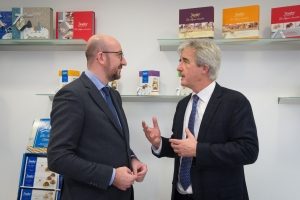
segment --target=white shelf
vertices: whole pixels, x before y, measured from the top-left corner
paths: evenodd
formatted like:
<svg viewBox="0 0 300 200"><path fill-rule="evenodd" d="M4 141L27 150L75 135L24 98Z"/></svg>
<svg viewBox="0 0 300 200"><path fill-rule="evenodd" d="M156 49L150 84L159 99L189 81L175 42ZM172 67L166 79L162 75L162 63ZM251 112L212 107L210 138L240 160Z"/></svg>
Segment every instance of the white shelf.
<svg viewBox="0 0 300 200"><path fill-rule="evenodd" d="M152 95L146 96L128 95L121 95L122 101L125 102L178 102L183 98L186 96L165 95ZM55 94L35 94L41 96L45 96L49 97L50 101L53 101L54 95Z"/></svg>
<svg viewBox="0 0 300 200"><path fill-rule="evenodd" d="M23 39L12 39L10 40L0 40L0 51L85 51L86 43L86 41L81 39L74 39L70 40L64 39L42 39L44 40L33 39L27 40Z"/></svg>
<svg viewBox="0 0 300 200"><path fill-rule="evenodd" d="M262 38L258 39L210 39L219 46L222 51L289 51L300 50L300 39L298 38L284 38L286 39L280 38ZM178 46L187 39L158 39L158 42L160 46L160 51L177 51Z"/></svg>
<svg viewBox="0 0 300 200"><path fill-rule="evenodd" d="M300 104L300 97L278 97L278 104Z"/></svg>

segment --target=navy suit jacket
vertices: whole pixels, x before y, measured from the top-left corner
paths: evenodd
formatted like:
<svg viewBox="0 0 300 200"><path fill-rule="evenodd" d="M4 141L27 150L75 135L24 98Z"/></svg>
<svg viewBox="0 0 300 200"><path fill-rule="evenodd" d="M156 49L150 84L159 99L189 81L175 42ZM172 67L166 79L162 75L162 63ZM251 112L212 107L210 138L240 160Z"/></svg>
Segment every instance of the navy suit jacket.
<svg viewBox="0 0 300 200"><path fill-rule="evenodd" d="M110 110L104 98L91 80L83 73L79 78L60 89L54 97L51 114L51 126L50 139L48 147L48 165L50 170L63 175L63 183L61 195L62 200L102 199L105 200L126 200L133 199L133 189L130 188L125 191L120 190L113 185L108 186L112 176L113 168L126 166L131 169L131 157L134 153L131 150L129 144L129 131L126 117L122 107L121 97L119 93L112 89L110 91L111 97L118 115L123 131Z"/></svg>
<svg viewBox="0 0 300 200"><path fill-rule="evenodd" d="M193 157L190 174L194 198L204 200L215 200L219 199L234 200L249 200L245 179L243 166L254 163L257 159L259 150L258 143L257 132L251 106L246 97L240 93L220 86L217 83L209 101L203 117L198 135L197 142L196 157ZM173 121L172 134L171 138L182 139L183 126L185 111L191 96L191 94L180 101L177 106ZM178 178L180 158L173 150L167 138L162 137L162 148L161 153L158 157L168 157L175 158L173 179L172 196L172 200L174 199L174 195Z"/></svg>

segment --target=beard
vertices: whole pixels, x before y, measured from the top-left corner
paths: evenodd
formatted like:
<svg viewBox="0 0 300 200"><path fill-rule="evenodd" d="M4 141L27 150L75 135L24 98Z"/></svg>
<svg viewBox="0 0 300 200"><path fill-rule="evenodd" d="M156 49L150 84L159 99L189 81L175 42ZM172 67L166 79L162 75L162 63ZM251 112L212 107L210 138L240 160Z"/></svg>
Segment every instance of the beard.
<svg viewBox="0 0 300 200"><path fill-rule="evenodd" d="M106 67L105 65L104 70L106 74L106 78L110 81L112 81L120 79L121 75L122 74L118 71L122 69L122 65L121 64L117 67L111 67L110 63L110 59L108 56L108 61Z"/></svg>

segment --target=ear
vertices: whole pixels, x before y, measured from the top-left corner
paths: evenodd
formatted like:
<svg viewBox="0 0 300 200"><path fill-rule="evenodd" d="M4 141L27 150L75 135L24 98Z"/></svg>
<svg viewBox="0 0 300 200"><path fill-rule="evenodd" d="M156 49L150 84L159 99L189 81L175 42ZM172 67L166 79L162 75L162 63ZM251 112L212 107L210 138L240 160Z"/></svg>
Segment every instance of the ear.
<svg viewBox="0 0 300 200"><path fill-rule="evenodd" d="M103 53L102 52L98 52L96 55L96 59L99 63L103 65L105 61L105 58Z"/></svg>
<svg viewBox="0 0 300 200"><path fill-rule="evenodd" d="M209 68L209 66L207 65L203 65L202 75L203 73L203 75L208 74Z"/></svg>

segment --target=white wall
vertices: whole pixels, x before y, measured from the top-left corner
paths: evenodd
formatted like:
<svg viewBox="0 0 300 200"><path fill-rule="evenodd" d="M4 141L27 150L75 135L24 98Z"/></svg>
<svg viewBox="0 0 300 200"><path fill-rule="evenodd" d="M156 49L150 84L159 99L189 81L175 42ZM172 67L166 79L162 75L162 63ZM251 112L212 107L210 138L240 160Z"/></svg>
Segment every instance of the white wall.
<svg viewBox="0 0 300 200"><path fill-rule="evenodd" d="M246 178L250 199L259 200L279 200L286 199L290 200L299 199L300 160L298 153L300 149L298 142L300 138L300 105L282 105L277 103L277 96L300 96L299 66L300 56L299 51L267 52L269 51L229 52L222 52L222 63L218 81L222 86L240 91L249 99L252 105L258 131L260 151L257 163L245 167ZM173 95L178 83L176 68L178 63L178 56L176 52L160 52L157 38L177 38L178 16L178 9L208 6L215 6L215 38L221 38L221 30L222 8L259 4L261 13L260 28L261 37L269 38L271 7L300 4L298 0L275 1L233 0L229 1L207 0L191 0L187 1L177 0L154 0L150 1L134 0L129 1L105 0L88 0L76 2L69 0L63 1L12 0L1 1L0 10L9 10L14 6L30 7L39 6L51 6L55 11L78 10L94 10L97 18L96 24L97 33L109 34L115 37L121 42L128 64L123 70L120 82L120 94L134 94L138 85L138 71L145 69L161 70L161 94ZM31 128L32 121L36 118L49 117L51 109L51 103L47 97L36 96L37 93L53 93L58 84L57 71L63 69L75 69L83 71L86 67L84 52L64 52L0 51L0 135L1 175L0 198L4 200L16 199L17 194L22 155L25 151ZM150 146L143 134L141 123L143 119L150 123L153 115L157 116L160 127L164 136L171 136L171 126L176 103L147 103L123 102L131 133L131 145L141 160L148 164L149 171L143 183L134 184L136 200L163 200L170 199L172 175L173 171L173 159L157 159L150 153Z"/></svg>

